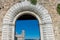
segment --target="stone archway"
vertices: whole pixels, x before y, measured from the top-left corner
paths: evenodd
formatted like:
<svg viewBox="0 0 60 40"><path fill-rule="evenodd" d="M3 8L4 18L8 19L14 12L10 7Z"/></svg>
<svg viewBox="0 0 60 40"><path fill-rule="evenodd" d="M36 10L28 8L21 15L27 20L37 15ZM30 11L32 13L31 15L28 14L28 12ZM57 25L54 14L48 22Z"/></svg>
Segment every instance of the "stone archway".
<svg viewBox="0 0 60 40"><path fill-rule="evenodd" d="M32 40L32 39L36 39L36 40L42 39L40 38L41 35L40 35L40 26L38 21L38 19L37 19L38 17L36 17L37 15L34 12L31 12L31 11L25 11L18 14L18 15L15 17L16 19L15 19L15 24L16 26L15 26L15 35L17 35L15 37L18 40L27 40L28 39L28 40L31 39ZM21 34L19 34L19 32L17 30L20 30ZM27 36L28 34L30 34L30 36ZM19 27L20 29L17 29ZM21 31L20 29L22 29ZM38 30L38 32L36 30ZM32 35L34 35L33 37ZM37 34L37 37L36 37ZM25 28L25 27L27 27ZM34 31L32 32L32 31ZM31 33L33 33L31 34ZM35 15L34 14L35 14ZM19 22L18 21L19 21ZM18 25L19 25L19 26ZM24 25L24 26L23 25ZM28 26L29 25L29 26ZM32 28L31 28L32 27ZM27 30L28 29L28 30ZM23 34L23 35L22 34ZM35 35L34 34L35 34ZM20 35L20 36L19 36Z"/></svg>
<svg viewBox="0 0 60 40"><path fill-rule="evenodd" d="M49 15L47 10L41 5L37 4L38 5L33 5L28 1L23 1L25 2L18 3L14 5L9 9L4 18L3 21L2 34L2 40L14 40L14 32L15 22L19 14L20 15L24 13L27 12L31 14L36 16L39 21L39 24L41 28L41 40L55 40L52 26L52 21L50 15ZM24 11L25 11L26 12L24 12ZM32 12L33 12L33 13L32 14Z"/></svg>

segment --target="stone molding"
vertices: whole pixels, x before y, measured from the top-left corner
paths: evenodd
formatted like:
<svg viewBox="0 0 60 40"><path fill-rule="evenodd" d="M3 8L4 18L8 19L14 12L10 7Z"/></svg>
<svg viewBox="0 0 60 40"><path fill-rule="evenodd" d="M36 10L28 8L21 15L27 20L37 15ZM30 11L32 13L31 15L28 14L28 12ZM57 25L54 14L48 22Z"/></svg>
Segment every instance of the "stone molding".
<svg viewBox="0 0 60 40"><path fill-rule="evenodd" d="M52 21L50 15L49 15L47 10L41 5L37 4L38 5L33 5L28 1L23 1L25 2L17 3L10 8L7 12L3 20L2 34L2 40L14 40L14 35L15 37L14 33L15 25L15 21L14 21L16 16L22 12L26 11L33 12L33 16L34 14L37 18L39 22L39 26L41 30L40 29L41 33L41 40L55 40L53 30ZM31 12L30 14L32 14Z"/></svg>

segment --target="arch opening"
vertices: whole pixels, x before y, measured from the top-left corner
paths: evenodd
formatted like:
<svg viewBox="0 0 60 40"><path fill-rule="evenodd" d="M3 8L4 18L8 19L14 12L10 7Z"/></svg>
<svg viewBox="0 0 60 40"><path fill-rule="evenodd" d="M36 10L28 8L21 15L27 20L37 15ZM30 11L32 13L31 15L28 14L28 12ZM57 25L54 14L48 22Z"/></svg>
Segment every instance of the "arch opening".
<svg viewBox="0 0 60 40"><path fill-rule="evenodd" d="M30 39L30 40L34 40L35 39L35 40L41 40L41 38L40 38L41 36L40 36L40 28L38 24L39 24L39 22L35 16L28 13L26 13L18 17L16 21L16 24L15 24L16 26L15 26L15 35L16 35L16 39L15 40L17 39L18 40L18 39L21 40L21 39L28 40ZM19 33L18 30L19 30ZM18 28L20 28L18 29ZM24 25L24 26L23 26ZM21 29L21 30L20 30ZM29 30L29 31L28 31ZM19 35L20 35L20 36ZM19 37L18 37L19 36ZM20 38L20 39L19 38Z"/></svg>
<svg viewBox="0 0 60 40"><path fill-rule="evenodd" d="M18 17L17 20L36 20L38 19L34 16L30 14L26 14L28 13L24 14Z"/></svg>

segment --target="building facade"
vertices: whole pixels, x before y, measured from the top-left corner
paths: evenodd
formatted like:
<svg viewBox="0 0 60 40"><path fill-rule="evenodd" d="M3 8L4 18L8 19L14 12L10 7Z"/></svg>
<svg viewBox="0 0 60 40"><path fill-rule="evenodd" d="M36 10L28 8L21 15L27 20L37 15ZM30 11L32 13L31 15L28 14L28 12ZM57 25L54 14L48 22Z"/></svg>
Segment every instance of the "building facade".
<svg viewBox="0 0 60 40"><path fill-rule="evenodd" d="M60 31L59 30L60 30L60 15L57 13L56 8L58 3L59 4L60 3L60 0L37 0L39 5L42 5L42 7L44 7L48 11L48 13L50 16L52 21L52 28L53 28L54 38L53 40L60 40ZM7 12L14 5L16 4L17 5L17 3L21 3L21 0L0 0L0 40L2 40L2 34L3 32L2 32L2 29L4 25L5 25L6 28L6 25L5 24L7 23L3 24L3 20L5 18L5 16L7 14ZM32 13L33 14L32 12L28 12L27 10L26 13ZM3 40L10 40L10 39L3 39ZM42 11L43 11L43 8L42 8ZM19 16L16 16L16 18ZM13 30L10 28L10 30ZM50 40L49 38L47 40ZM13 40L14 38L12 39L11 40ZM15 6L16 8L17 6ZM24 14L25 12L23 12ZM13 15L12 13L11 15ZM12 16L10 16L11 18ZM13 33L12 35L14 35ZM38 17L38 16L36 15ZM10 37L10 38L12 38ZM24 1L24 0L23 0ZM26 2L25 2L26 3ZM19 14L20 15L20 14ZM35 14L34 14L35 15ZM39 18L38 18L39 19ZM48 20L47 21L48 21ZM50 21L51 22L51 21ZM51 26L51 25L50 25ZM7 26L8 27L8 26ZM9 30L9 29L8 29ZM6 30L7 31L7 30ZM41 32L42 33L42 32ZM10 34L11 35L11 34ZM12 36L13 37L13 36ZM52 36L51 36L52 37ZM43 39L42 40L43 40Z"/></svg>

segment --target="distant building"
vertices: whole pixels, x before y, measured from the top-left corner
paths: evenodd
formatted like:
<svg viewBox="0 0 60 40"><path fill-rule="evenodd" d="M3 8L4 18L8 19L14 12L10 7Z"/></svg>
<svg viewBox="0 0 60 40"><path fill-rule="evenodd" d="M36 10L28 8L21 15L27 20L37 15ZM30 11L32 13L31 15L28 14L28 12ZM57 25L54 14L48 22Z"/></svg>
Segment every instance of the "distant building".
<svg viewBox="0 0 60 40"><path fill-rule="evenodd" d="M24 36L25 34L24 30L22 30L22 34L21 35L17 34L16 36L17 40L24 40Z"/></svg>

